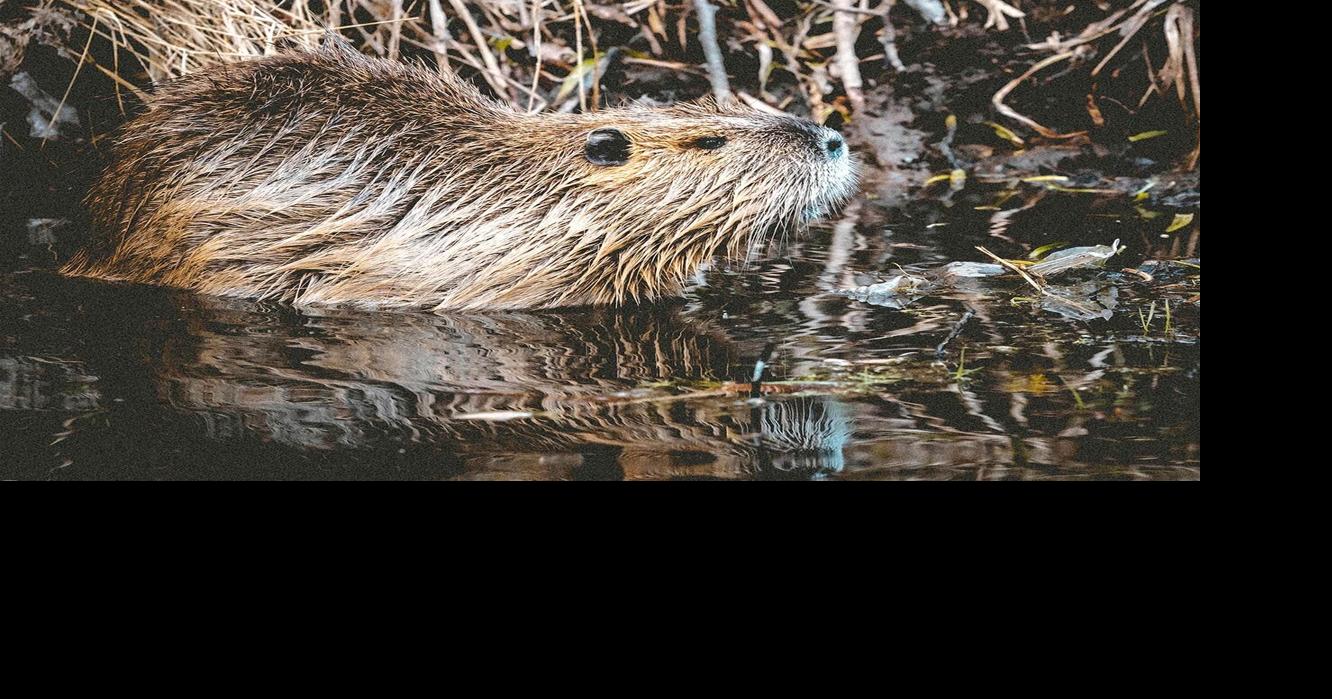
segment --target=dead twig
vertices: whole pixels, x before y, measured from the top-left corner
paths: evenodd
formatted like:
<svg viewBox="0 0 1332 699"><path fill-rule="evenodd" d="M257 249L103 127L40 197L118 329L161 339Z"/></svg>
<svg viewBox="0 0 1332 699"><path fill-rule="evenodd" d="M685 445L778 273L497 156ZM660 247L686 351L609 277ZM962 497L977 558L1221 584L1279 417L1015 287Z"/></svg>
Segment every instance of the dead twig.
<svg viewBox="0 0 1332 699"><path fill-rule="evenodd" d="M1031 275L1009 261L993 253L983 246L976 246L977 250L986 255L1002 266L1016 273L1020 276L1038 292L1042 294L1046 293L1044 285L1035 280Z"/></svg>
<svg viewBox="0 0 1332 699"><path fill-rule="evenodd" d="M714 95L719 102L730 102L735 99L731 90L717 37L715 17L717 8L706 0L694 0L694 6L698 15L700 29L699 37L706 59L708 73Z"/></svg>
<svg viewBox="0 0 1332 699"><path fill-rule="evenodd" d="M508 81L500 67L489 45L476 22L461 0L450 0L451 5L468 30L486 68L483 75L487 81L500 97L508 96Z"/></svg>
<svg viewBox="0 0 1332 699"><path fill-rule="evenodd" d="M855 14L844 10L853 10L852 0L834 0L834 5L837 9L845 11L835 13L833 19L833 31L836 38L836 51L835 58L846 95L851 103L852 110L857 113L862 112L865 104L865 98L863 92L863 82L855 49L860 30L860 21Z"/></svg>
<svg viewBox="0 0 1332 699"><path fill-rule="evenodd" d="M994 107L999 113L1027 126L1046 138L1057 139L1066 139L1083 135L1087 132L1077 132L1069 134L1062 134L1046 127L1032 119L1021 114L1004 103L1004 99L1021 83L1047 67L1068 59L1073 58L1076 54L1072 51L1062 53L1048 57L1038 62L1021 75L1010 82L997 92L991 100Z"/></svg>
<svg viewBox="0 0 1332 699"><path fill-rule="evenodd" d="M1010 27L1006 18L1010 17L1020 19L1026 16L1023 12L1002 0L975 0L987 10L988 16L984 28L996 27L1000 31L1005 31Z"/></svg>

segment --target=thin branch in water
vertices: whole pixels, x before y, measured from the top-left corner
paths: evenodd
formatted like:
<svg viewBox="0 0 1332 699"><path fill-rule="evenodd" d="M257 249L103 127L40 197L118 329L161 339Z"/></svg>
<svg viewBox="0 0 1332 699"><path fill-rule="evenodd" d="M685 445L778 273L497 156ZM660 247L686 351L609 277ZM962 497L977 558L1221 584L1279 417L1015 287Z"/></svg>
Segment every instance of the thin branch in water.
<svg viewBox="0 0 1332 699"><path fill-rule="evenodd" d="M1041 294L1045 294L1045 289L1043 285L1038 282L1029 274L1017 266L993 253L983 246L976 246L977 250L993 259L997 263L1006 268L1016 273Z"/></svg>
<svg viewBox="0 0 1332 699"><path fill-rule="evenodd" d="M946 349L950 342L960 335L968 321L975 316L975 311L968 307L957 323L953 327L948 335L936 348L935 353L936 357L942 359L946 353Z"/></svg>

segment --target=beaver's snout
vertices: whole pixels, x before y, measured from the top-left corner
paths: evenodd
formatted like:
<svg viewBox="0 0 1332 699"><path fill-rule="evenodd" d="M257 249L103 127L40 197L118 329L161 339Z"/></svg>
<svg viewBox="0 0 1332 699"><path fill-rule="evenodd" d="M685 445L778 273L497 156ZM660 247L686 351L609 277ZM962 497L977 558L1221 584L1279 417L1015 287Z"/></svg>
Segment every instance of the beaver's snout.
<svg viewBox="0 0 1332 699"><path fill-rule="evenodd" d="M829 128L808 121L792 119L787 123L787 129L805 141L821 156L825 156L833 161L847 156L844 138L840 134Z"/></svg>
<svg viewBox="0 0 1332 699"><path fill-rule="evenodd" d="M834 132L828 137L824 143L825 148L830 158L836 159L845 156L845 147L844 140L841 135Z"/></svg>

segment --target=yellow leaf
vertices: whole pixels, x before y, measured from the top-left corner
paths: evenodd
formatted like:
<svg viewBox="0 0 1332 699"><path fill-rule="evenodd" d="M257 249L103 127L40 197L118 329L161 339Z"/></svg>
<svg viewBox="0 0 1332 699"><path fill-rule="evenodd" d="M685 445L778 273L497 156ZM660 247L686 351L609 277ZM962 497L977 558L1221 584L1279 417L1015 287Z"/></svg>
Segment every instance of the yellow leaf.
<svg viewBox="0 0 1332 699"><path fill-rule="evenodd" d="M1137 142L1154 138L1166 135L1169 132L1162 130L1152 130L1143 132L1129 136L1128 139L1131 142Z"/></svg>
<svg viewBox="0 0 1332 699"><path fill-rule="evenodd" d="M982 122L993 129L997 136L1019 147L1025 146L1025 141L1013 132L1013 131L1002 125L991 121Z"/></svg>
<svg viewBox="0 0 1332 699"><path fill-rule="evenodd" d="M1166 233L1170 233L1185 227L1189 225L1194 220L1194 214L1190 213L1186 214L1181 213L1175 215L1171 223L1166 229Z"/></svg>
<svg viewBox="0 0 1332 699"><path fill-rule="evenodd" d="M555 100L557 102L563 99L572 92L577 89L579 82L587 72L594 71L600 56L598 55L584 60L573 70L566 77L562 83Z"/></svg>

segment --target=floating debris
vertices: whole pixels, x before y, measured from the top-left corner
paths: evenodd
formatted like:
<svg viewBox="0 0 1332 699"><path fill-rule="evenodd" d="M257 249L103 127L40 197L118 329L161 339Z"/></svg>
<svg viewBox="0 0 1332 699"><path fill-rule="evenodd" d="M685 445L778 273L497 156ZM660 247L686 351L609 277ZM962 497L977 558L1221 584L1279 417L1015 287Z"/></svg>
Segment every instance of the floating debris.
<svg viewBox="0 0 1332 699"><path fill-rule="evenodd" d="M840 292L847 297L873 305L897 309L902 309L917 299L923 297L937 285L925 277L904 273L880 283L844 290Z"/></svg>
<svg viewBox="0 0 1332 699"><path fill-rule="evenodd" d="M1118 289L1102 275L1101 279L1057 287L1047 282L1047 278L1057 276L1074 270L1103 268L1108 260L1125 249L1117 238L1111 245L1080 246L1052 252L1039 262L1033 263L1028 260L1006 260L982 247L976 248L995 262L955 261L930 270L918 272L904 272L881 283L841 290L841 295L873 305L901 310L928 294L954 288L964 280L1001 276L1010 272L1020 276L1039 294L1034 298L1039 308L1074 320L1109 319L1118 305ZM1151 271L1131 270L1140 279L1153 280ZM1158 267L1144 263L1143 267Z"/></svg>
<svg viewBox="0 0 1332 699"><path fill-rule="evenodd" d="M80 122L77 111L72 105L64 104L41 89L27 72L18 72L13 75L10 81L10 87L27 99L32 108L27 118L31 128L30 133L31 138L54 139L77 135Z"/></svg>
<svg viewBox="0 0 1332 699"><path fill-rule="evenodd" d="M946 277L963 278L981 278L1002 275L1006 269L1001 265L989 263L956 261L949 263L942 268L942 272Z"/></svg>
<svg viewBox="0 0 1332 699"><path fill-rule="evenodd" d="M70 220L62 218L30 218L27 223L27 232L28 244L36 246L53 246L59 242L61 231L68 226Z"/></svg>
<svg viewBox="0 0 1332 699"><path fill-rule="evenodd" d="M1086 321L1099 319L1108 320L1113 316L1113 311L1118 305L1118 287L1103 281L1091 281L1067 287L1047 286L1037 305L1042 309L1070 319Z"/></svg>
<svg viewBox="0 0 1332 699"><path fill-rule="evenodd" d="M1120 240L1116 239L1110 246L1101 245L1070 248L1051 253L1041 261L1026 268L1026 272L1045 277L1054 276L1075 269L1102 267L1108 259L1124 249L1120 244Z"/></svg>

